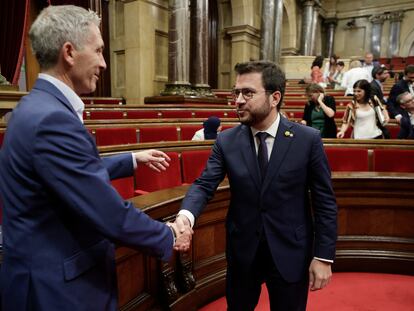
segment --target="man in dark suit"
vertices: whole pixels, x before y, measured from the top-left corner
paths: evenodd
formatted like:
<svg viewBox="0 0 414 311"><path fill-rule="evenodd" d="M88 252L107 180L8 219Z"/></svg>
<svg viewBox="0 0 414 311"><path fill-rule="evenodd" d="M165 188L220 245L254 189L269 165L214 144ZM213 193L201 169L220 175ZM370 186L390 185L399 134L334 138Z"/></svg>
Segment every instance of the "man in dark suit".
<svg viewBox="0 0 414 311"><path fill-rule="evenodd" d="M414 84L414 65L407 65L404 71L404 77L393 86L390 91L389 97L387 103L387 107L391 118L395 118L399 124L402 117L402 111L398 104L396 100L397 96L405 92L408 92L414 95L413 82Z"/></svg>
<svg viewBox="0 0 414 311"><path fill-rule="evenodd" d="M397 103L400 104L402 117L400 121L400 131L398 135L398 139L414 139L414 95L408 92L405 92L397 96Z"/></svg>
<svg viewBox="0 0 414 311"><path fill-rule="evenodd" d="M130 203L124 202L110 183L110 179L131 176L137 161L158 171L166 169L168 157L162 152L153 150L101 159L92 137L82 123L83 102L77 95L94 92L100 72L107 67L102 54L103 43L99 29L99 18L94 12L73 6L50 6L41 12L33 24L29 33L34 51L41 67L41 73L31 92L20 101L12 115L0 154L0 189L4 207L3 218L2 311L37 310L61 310L110 311L117 310L117 286L113 240L143 250L163 260L168 260L172 254L173 232L166 224L153 220Z"/></svg>
<svg viewBox="0 0 414 311"><path fill-rule="evenodd" d="M253 311L259 299L262 282L268 286L271 310L305 310L309 285L312 290L321 289L329 283L331 276L331 264L334 259L337 230L337 206L331 183L330 171L320 135L318 130L288 121L279 114L285 88L285 75L276 64L264 61L254 61L235 65L236 79L233 95L242 125L222 132L218 136L204 171L187 192L176 220L179 229L192 226L221 181L227 176L230 184L231 198L226 221L226 239L227 275L226 296L229 310Z"/></svg>
<svg viewBox="0 0 414 311"><path fill-rule="evenodd" d="M384 98L383 89L383 84L387 79L389 77L389 73L387 68L383 65L379 66L375 66L372 71L372 73L373 81L370 82L371 90L371 94L372 96L376 95L380 101L384 104L386 103L386 99Z"/></svg>

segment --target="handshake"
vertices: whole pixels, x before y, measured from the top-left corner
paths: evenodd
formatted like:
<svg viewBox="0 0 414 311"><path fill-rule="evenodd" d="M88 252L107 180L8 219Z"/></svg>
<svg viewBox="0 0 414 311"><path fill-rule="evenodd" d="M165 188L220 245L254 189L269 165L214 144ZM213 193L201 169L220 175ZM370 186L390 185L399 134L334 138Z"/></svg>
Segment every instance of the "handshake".
<svg viewBox="0 0 414 311"><path fill-rule="evenodd" d="M177 215L175 222L168 222L166 225L170 227L174 234L175 240L174 248L176 251L185 252L189 250L191 243L192 236L194 232L191 227L190 222L186 216L182 215Z"/></svg>

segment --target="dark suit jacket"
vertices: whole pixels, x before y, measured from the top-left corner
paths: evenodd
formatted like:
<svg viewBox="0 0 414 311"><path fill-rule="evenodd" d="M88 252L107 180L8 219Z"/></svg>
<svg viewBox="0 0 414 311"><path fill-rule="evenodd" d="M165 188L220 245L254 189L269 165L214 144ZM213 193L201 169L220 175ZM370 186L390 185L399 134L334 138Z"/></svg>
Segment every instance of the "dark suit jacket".
<svg viewBox="0 0 414 311"><path fill-rule="evenodd" d="M414 139L414 128L412 124L411 123L410 117L407 111L403 110L402 113L402 118L400 122L400 131L398 135L398 139Z"/></svg>
<svg viewBox="0 0 414 311"><path fill-rule="evenodd" d="M9 122L0 156L0 188L4 206L3 217L3 239L2 294L3 311L36 310L117 310L117 287L113 240L145 250L165 260L171 256L173 239L170 229L163 224L153 220L129 203L125 203L110 183L110 178L129 176L134 172L131 153L101 160L92 138L60 91L46 80L38 80L30 94L24 97L15 109Z"/></svg>
<svg viewBox="0 0 414 311"><path fill-rule="evenodd" d="M382 91L381 87L380 87L375 79L374 80L370 82L371 90L371 92L372 98L375 94L381 102L381 103L385 104L383 91Z"/></svg>
<svg viewBox="0 0 414 311"><path fill-rule="evenodd" d="M400 108L399 104L397 104L396 99L398 95L403 93L405 92L409 92L408 83L406 80L403 79L399 81L391 88L389 96L387 103L387 107L391 117L392 118L399 114L402 114L403 109Z"/></svg>
<svg viewBox="0 0 414 311"><path fill-rule="evenodd" d="M303 278L307 273L312 256L328 259L334 259L337 222L337 207L331 184L330 171L319 132L315 129L288 121L282 116L280 122L266 175L262 185L253 139L250 128L243 125L224 131L218 136L204 171L191 187L183 200L182 208L190 211L197 217L202 211L206 203L213 195L218 185L227 174L230 183L231 199L226 221L227 242L226 247L228 266L235 273L246 274L255 256L261 234L265 234L276 266L284 278L290 282L295 282ZM312 221L311 204L314 212L315 222ZM309 198L309 188L311 192L311 202Z"/></svg>

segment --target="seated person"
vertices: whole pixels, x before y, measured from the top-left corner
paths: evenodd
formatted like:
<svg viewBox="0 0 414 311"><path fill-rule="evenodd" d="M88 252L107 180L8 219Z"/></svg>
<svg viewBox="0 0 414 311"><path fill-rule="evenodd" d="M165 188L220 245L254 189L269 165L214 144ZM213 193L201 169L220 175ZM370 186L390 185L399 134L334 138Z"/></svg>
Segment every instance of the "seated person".
<svg viewBox="0 0 414 311"><path fill-rule="evenodd" d="M322 87L326 87L326 85L325 81L323 77L323 73L321 69L323 65L323 59L325 59L321 56L317 56L314 60L311 66L311 82L314 83L321 85Z"/></svg>
<svg viewBox="0 0 414 311"><path fill-rule="evenodd" d="M203 129L198 130L194 135L192 139L192 140L196 141L200 141L210 139L216 139L218 132L220 132L222 128L220 124L221 122L219 118L215 116L210 116L207 120L203 122Z"/></svg>
<svg viewBox="0 0 414 311"><path fill-rule="evenodd" d="M339 61L337 64L337 69L334 76L333 77L331 82L331 86L336 90L341 90L343 89L341 85L343 79L344 73L344 69L345 65L343 61Z"/></svg>
<svg viewBox="0 0 414 311"><path fill-rule="evenodd" d="M396 101L400 105L402 117L400 121L400 131L398 135L398 139L414 139L414 97L410 92L405 92L399 95L398 94Z"/></svg>
<svg viewBox="0 0 414 311"><path fill-rule="evenodd" d="M301 122L302 124L307 125L320 130L322 138L336 138L336 127L334 119L336 109L336 105L335 100L332 96L325 95L323 87L317 84L310 84L306 89L306 94L309 99L304 109L304 114L303 119Z"/></svg>

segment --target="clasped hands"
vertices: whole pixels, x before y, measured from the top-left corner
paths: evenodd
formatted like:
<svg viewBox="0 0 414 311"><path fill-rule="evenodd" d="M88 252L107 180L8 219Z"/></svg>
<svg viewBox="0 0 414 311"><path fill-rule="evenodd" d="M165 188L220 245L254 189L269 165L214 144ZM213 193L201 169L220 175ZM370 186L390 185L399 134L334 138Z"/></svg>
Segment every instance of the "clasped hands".
<svg viewBox="0 0 414 311"><path fill-rule="evenodd" d="M190 222L186 216L182 215L177 215L175 222L172 222L168 223L168 227L169 225L174 231L176 239L175 241L174 248L176 251L185 252L189 250L191 244L192 236L194 232L191 226Z"/></svg>

